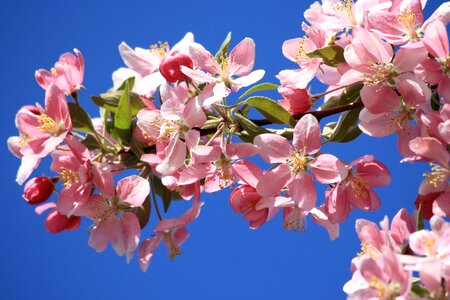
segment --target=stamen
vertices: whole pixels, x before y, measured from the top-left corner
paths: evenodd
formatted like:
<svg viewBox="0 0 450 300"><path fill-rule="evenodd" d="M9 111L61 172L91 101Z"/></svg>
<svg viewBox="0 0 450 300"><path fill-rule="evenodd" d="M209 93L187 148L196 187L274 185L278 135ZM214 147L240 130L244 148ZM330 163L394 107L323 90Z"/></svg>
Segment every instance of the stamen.
<svg viewBox="0 0 450 300"><path fill-rule="evenodd" d="M38 123L42 126L36 127L41 131L51 133L56 133L57 125L56 127L56 122L50 117L46 114L42 114L37 117Z"/></svg>
<svg viewBox="0 0 450 300"><path fill-rule="evenodd" d="M283 226L286 230L299 232L301 233L305 232L307 226L306 219L306 218L301 209L297 207L295 207L285 218L284 224Z"/></svg>
<svg viewBox="0 0 450 300"><path fill-rule="evenodd" d="M422 175L427 178L430 185L431 185L436 188L438 188L441 183L446 182L444 181L449 179L448 178L450 171L436 164L430 162L431 172L427 172Z"/></svg>
<svg viewBox="0 0 450 300"><path fill-rule="evenodd" d="M158 41L158 43L150 46L150 51L155 52L161 56L159 57L165 58L167 54L168 52L169 54L169 46L167 42L164 42Z"/></svg>
<svg viewBox="0 0 450 300"><path fill-rule="evenodd" d="M66 188L71 186L72 184L73 183L79 179L78 174L75 172L65 167L61 167L60 172L60 178L63 182L63 187Z"/></svg>
<svg viewBox="0 0 450 300"><path fill-rule="evenodd" d="M371 85L377 85L382 83L388 80L391 76L393 72L393 68L392 64L378 63L372 61L368 62L369 65L368 72L364 73L365 81L366 84L370 86Z"/></svg>
<svg viewBox="0 0 450 300"><path fill-rule="evenodd" d="M296 151L294 150L289 161L288 160L287 165L291 167L292 172L297 173L305 173L308 167L308 157L304 156L303 151Z"/></svg>
<svg viewBox="0 0 450 300"><path fill-rule="evenodd" d="M176 257L182 254L182 252L180 248L176 243L173 237L173 236L172 232L164 232L163 235L163 237L169 252L169 258L172 260Z"/></svg>

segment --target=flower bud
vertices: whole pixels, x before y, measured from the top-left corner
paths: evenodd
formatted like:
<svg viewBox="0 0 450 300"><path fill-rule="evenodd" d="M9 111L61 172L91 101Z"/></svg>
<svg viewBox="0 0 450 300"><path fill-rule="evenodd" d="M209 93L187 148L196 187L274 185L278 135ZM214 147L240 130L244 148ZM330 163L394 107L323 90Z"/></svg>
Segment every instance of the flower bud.
<svg viewBox="0 0 450 300"><path fill-rule="evenodd" d="M284 97L284 100L279 100L278 103L284 108L292 115L308 112L311 108L312 105L310 96L308 90L304 89L293 89L281 86L278 88L278 92Z"/></svg>
<svg viewBox="0 0 450 300"><path fill-rule="evenodd" d="M28 181L24 187L23 197L29 204L33 205L41 203L45 201L50 197L53 192L54 184L51 180L46 177L35 177Z"/></svg>
<svg viewBox="0 0 450 300"><path fill-rule="evenodd" d="M414 203L418 210L421 205L422 209L422 215L425 220L430 220L433 215L433 204L436 198L437 198L442 194L439 192L434 192L436 193L432 193L425 195L418 195Z"/></svg>
<svg viewBox="0 0 450 300"><path fill-rule="evenodd" d="M79 216L75 216L67 217L67 216L60 213L55 209L53 209L47 216L45 222L45 227L48 232L53 233L58 233L63 231L66 230L72 231L78 228L81 222L81 218Z"/></svg>
<svg viewBox="0 0 450 300"><path fill-rule="evenodd" d="M187 80L188 78L181 70L181 66L185 66L189 68L193 68L193 63L192 59L188 56L176 51L161 61L159 68L160 72L164 78L168 81L172 83L182 80Z"/></svg>

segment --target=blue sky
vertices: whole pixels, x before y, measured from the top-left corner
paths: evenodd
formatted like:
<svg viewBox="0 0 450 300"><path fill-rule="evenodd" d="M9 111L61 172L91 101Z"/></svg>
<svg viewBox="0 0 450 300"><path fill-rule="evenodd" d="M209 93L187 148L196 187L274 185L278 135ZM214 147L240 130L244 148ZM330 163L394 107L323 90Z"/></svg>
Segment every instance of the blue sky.
<svg viewBox="0 0 450 300"><path fill-rule="evenodd" d="M50 68L62 53L78 48L84 54L86 71L84 84L88 89L80 94L80 100L94 117L98 114L88 97L105 91L112 85L110 73L123 65L116 46L123 40L131 46L147 47L159 41L167 41L173 45L188 31L193 32L196 39L212 52L217 50L228 31L233 33L232 46L248 35L256 41L256 67L267 70L263 81L277 82L274 76L282 69L296 67L282 56L281 47L284 40L304 35L300 27L303 12L313 1L156 1L33 1L17 0L4 2L0 15L2 41L0 67L3 110L0 135L4 145L0 149L3 168L1 188L3 194L0 224L3 234L1 246L0 288L3 299L121 299L175 299L183 297L189 299L343 299L342 285L351 277L350 260L361 249L354 230L354 221L362 217L378 222L386 215L392 217L402 206L411 210L426 165L400 164L395 138L377 139L361 136L352 144L328 145L322 149L348 161L370 152L389 167L393 177L391 186L377 190L383 204L379 211L367 213L354 211L342 226L340 239L330 241L325 230L310 221L305 234L284 231L280 216L256 231L250 230L240 215L234 214L228 204L229 191L204 196L202 200L206 202L199 218L188 229L192 235L182 247L184 253L173 261L169 260L164 246L159 248L146 274L140 272L135 258L128 266L123 257L117 257L110 247L102 254L97 253L87 245L89 220L83 220L80 230L54 235L48 234L43 227L44 218L36 215L31 207L21 198L22 188L13 181L20 162L6 150L7 137L17 134L14 124L15 113L23 104L43 103L44 92L34 81L34 71L39 68ZM168 213L173 216L187 208L190 203L173 203L174 210ZM442 1L429 0L426 12L428 16ZM49 160L44 160L40 172L48 172ZM322 92L321 87L315 84L312 92ZM150 234L149 227L143 234Z"/></svg>

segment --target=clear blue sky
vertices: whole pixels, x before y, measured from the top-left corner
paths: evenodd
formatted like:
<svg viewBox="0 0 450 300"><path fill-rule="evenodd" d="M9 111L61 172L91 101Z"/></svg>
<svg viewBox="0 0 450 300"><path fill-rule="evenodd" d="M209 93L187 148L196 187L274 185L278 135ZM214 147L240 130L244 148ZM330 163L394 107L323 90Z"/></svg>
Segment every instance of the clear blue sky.
<svg viewBox="0 0 450 300"><path fill-rule="evenodd" d="M167 41L172 45L188 31L192 31L198 41L214 53L229 30L233 32L232 45L247 36L252 37L257 44L256 68L266 69L265 81L277 82L274 76L282 69L296 67L282 56L281 47L284 40L304 35L300 27L303 11L313 2L309 0L299 1L133 1L34 1L17 0L3 2L0 14L1 36L0 60L2 101L1 140L0 154L3 168L1 184L2 197L0 291L2 299L229 299L343 299L342 285L351 277L350 260L361 249L354 230L355 219L363 217L378 222L385 215L392 217L402 206L411 209L426 165L400 164L395 138L377 139L361 136L352 144L328 145L322 149L348 161L370 152L390 168L393 179L391 185L378 191L383 204L379 211L368 213L354 211L342 226L340 239L330 241L325 230L310 221L306 234L301 234L284 231L280 216L256 231L250 230L240 216L233 213L228 204L229 190L203 197L205 204L199 219L188 228L192 235L182 247L184 253L173 261L169 260L164 246L159 248L146 274L139 270L136 259L127 265L124 258L117 257L110 246L103 254L98 254L87 245L89 221L84 220L79 230L55 235L48 234L43 227L44 218L37 216L21 197L22 188L13 181L20 162L7 151L6 138L17 133L14 124L15 113L24 104L43 103L44 92L34 81L34 71L39 68L50 68L61 53L77 48L84 54L86 71L84 84L88 90L82 93L80 99L94 117L97 112L87 96L105 92L112 84L111 73L123 64L116 47L124 40L131 46L147 47L159 41ZM442 1L429 0L426 12L428 16ZM185 203L173 211L174 215L187 207ZM321 92L319 85L313 85L313 92ZM42 165L48 168L49 160L44 160ZM39 170L50 173L45 167ZM150 234L149 227L143 234Z"/></svg>

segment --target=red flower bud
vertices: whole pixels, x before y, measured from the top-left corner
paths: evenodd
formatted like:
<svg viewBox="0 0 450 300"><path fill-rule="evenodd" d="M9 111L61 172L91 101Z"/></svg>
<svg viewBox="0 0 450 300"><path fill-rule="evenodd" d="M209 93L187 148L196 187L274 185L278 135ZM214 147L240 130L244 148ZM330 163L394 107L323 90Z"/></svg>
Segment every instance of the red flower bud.
<svg viewBox="0 0 450 300"><path fill-rule="evenodd" d="M432 193L425 195L418 195L414 203L417 209L419 209L419 206L422 205L422 215L425 220L430 220L433 215L433 211L432 210L433 204L436 198L440 196L443 193L437 192L433 193Z"/></svg>
<svg viewBox="0 0 450 300"><path fill-rule="evenodd" d="M28 181L24 187L23 197L29 204L33 205L41 203L45 201L50 197L52 193L54 188L54 184L51 180L46 177L35 177Z"/></svg>
<svg viewBox="0 0 450 300"><path fill-rule="evenodd" d="M82 219L78 216L74 216L68 217L67 216L60 213L55 209L53 209L47 216L45 222L45 226L47 231L51 233L58 233L63 231L66 230L72 231L76 229L80 226L81 220Z"/></svg>
<svg viewBox="0 0 450 300"><path fill-rule="evenodd" d="M193 68L193 63L192 59L188 56L176 51L161 61L159 68L160 72L164 78L168 81L172 83L182 80L187 80L188 76L181 72L181 66L185 66L189 68Z"/></svg>
<svg viewBox="0 0 450 300"><path fill-rule="evenodd" d="M284 108L292 115L308 112L311 108L312 105L310 96L308 90L304 89L293 89L280 86L277 91L286 99L277 101Z"/></svg>

